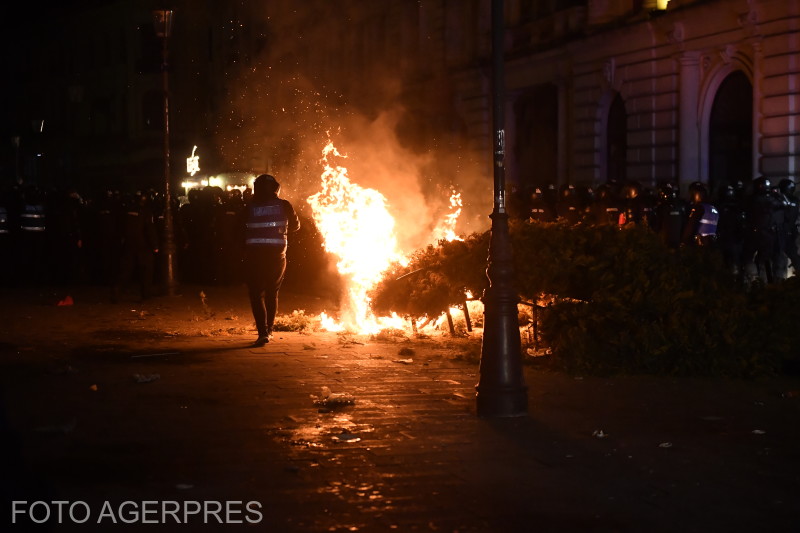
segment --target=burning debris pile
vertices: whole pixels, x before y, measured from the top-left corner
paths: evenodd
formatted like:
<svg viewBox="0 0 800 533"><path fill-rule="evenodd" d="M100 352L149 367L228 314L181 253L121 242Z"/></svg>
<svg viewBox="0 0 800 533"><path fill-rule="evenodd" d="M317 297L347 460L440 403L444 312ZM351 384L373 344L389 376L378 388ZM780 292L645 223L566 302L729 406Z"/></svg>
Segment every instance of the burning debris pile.
<svg viewBox="0 0 800 533"><path fill-rule="evenodd" d="M435 318L446 316L452 302L466 302L465 287L445 286L435 273L428 271L412 276L406 270L411 259L399 249L395 220L390 211L387 199L377 190L359 186L350 180L347 168L338 163L348 156L339 153L330 141L323 150L321 190L307 199L312 209L314 220L323 239L325 249L337 258L337 268L344 280L345 289L339 322L323 314L322 327L330 331L349 331L368 334L374 334L387 328L402 329L420 322L435 323ZM431 240L441 242L464 242L456 233L456 226L462 207L460 194L453 190L450 199L450 211L433 230ZM386 279L391 279L406 278L404 283L395 285L407 298L383 298L379 309L373 306L371 291ZM401 313L411 321L401 317L396 313ZM375 316L376 310L384 316ZM424 256L426 251L416 253Z"/></svg>

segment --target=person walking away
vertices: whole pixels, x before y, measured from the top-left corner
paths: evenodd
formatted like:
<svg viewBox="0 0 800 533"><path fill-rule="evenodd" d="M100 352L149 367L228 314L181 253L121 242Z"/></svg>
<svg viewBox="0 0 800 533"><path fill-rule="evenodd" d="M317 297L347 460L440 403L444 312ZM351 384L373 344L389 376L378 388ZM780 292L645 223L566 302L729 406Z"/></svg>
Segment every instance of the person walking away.
<svg viewBox="0 0 800 533"><path fill-rule="evenodd" d="M254 346L262 346L268 342L272 332L278 304L278 294L283 281L286 268L286 253L288 242L288 233L298 231L300 227L299 219L292 205L286 200L279 198L280 185L274 177L268 174L262 174L255 179L252 199L246 209L244 270L249 299L258 334Z"/></svg>

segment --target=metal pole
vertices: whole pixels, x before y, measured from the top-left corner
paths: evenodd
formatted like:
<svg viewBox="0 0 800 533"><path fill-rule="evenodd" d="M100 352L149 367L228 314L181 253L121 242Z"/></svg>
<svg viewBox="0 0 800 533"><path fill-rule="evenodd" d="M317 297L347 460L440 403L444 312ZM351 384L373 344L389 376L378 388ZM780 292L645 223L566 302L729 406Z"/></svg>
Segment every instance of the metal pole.
<svg viewBox="0 0 800 533"><path fill-rule="evenodd" d="M504 417L523 416L527 414L528 398L522 369L521 346L517 306L519 299L513 284L513 259L505 201L505 179L504 168L505 146L504 115L505 109L504 64L504 0L492 0L492 74L494 174L494 208L490 217L492 221L487 273L491 285L485 291L482 298L485 309L484 327L479 382L477 386L477 413L482 416Z"/></svg>
<svg viewBox="0 0 800 533"><path fill-rule="evenodd" d="M168 31L165 31L162 37L163 41L162 54L162 74L164 105L164 188L165 192L164 199L164 237L165 275L166 294L173 297L176 293L175 260L176 251L175 247L172 211L172 202L170 186L170 149L169 126L169 92L168 69Z"/></svg>

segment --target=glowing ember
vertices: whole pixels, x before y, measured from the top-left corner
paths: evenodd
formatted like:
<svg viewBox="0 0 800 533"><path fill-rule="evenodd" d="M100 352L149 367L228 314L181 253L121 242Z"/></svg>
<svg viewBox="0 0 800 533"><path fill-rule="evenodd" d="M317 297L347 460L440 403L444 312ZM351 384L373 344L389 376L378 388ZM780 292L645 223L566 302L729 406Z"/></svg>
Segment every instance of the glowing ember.
<svg viewBox="0 0 800 533"><path fill-rule="evenodd" d="M443 220L436 228L433 233L435 241L445 240L449 242L456 240L463 241L455 232L456 223L461 213L463 205L460 192L452 191L450 198L450 209L448 214L446 214Z"/></svg>
<svg viewBox="0 0 800 533"><path fill-rule="evenodd" d="M364 333L375 333L387 327L395 327L375 318L370 311L367 293L380 279L381 275L392 262L405 260L398 249L394 232L395 222L387 208L386 198L378 191L362 187L351 182L347 175L347 169L332 162L333 157L345 158L330 141L323 151L322 190L307 200L312 208L313 217L324 241L324 249L338 257L337 268L346 281L346 293L342 308L344 327L334 323L322 324L327 330L347 329ZM397 317L401 328L403 320Z"/></svg>

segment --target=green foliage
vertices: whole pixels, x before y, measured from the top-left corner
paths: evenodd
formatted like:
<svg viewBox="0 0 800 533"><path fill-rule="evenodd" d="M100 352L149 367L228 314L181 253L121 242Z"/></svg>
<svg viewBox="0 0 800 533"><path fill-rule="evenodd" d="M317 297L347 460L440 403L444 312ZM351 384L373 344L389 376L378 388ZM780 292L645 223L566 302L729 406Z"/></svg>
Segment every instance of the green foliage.
<svg viewBox="0 0 800 533"><path fill-rule="evenodd" d="M771 303L786 287L772 287L762 292L743 291L724 267L717 252L706 249L687 248L675 251L669 249L648 229L635 226L619 229L612 227L568 227L558 224L547 225L533 224L517 228L515 253L520 287L529 294L546 293L558 295L557 302L542 312L542 334L559 366L573 372L598 374L637 373L750 376L779 370L789 355L773 325L799 315L787 304L781 317L776 317Z"/></svg>
<svg viewBox="0 0 800 533"><path fill-rule="evenodd" d="M780 284L746 291L738 286L713 250L689 248L671 251L648 229L631 225L621 230L615 227L570 226L559 223L514 223L511 227L517 289L525 300L535 300L542 295L555 296L555 301L540 314L542 339L552 350L552 363L571 372L599 374L638 373L748 376L799 369L800 359L795 347L800 346L799 318L800 281L794 278ZM396 266L372 294L374 307L381 313L391 310L411 315L436 314L463 301L464 288L478 296L488 283L485 275L489 233L472 235L463 242L442 243L417 252L407 267Z"/></svg>
<svg viewBox="0 0 800 533"><path fill-rule="evenodd" d="M424 315L437 316L449 307L464 303L465 290L469 290L476 294L480 294L486 284L486 278L481 269L485 270L486 256L488 248L488 234L475 234L462 241L440 242L438 246L431 245L416 252L405 267L395 264L388 270L383 279L373 290L370 295L373 309L380 314L387 314L393 311L402 315L420 317Z"/></svg>

